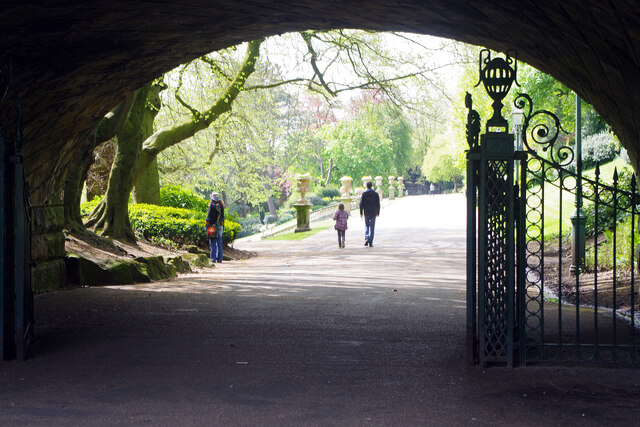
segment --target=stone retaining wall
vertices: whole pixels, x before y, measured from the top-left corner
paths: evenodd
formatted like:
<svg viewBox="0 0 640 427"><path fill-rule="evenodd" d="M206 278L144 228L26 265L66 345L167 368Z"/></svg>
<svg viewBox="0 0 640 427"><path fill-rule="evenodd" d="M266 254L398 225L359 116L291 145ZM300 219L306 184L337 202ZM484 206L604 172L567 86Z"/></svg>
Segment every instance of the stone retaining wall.
<svg viewBox="0 0 640 427"><path fill-rule="evenodd" d="M32 264L31 268L32 286L34 292L39 293L59 288L67 284L67 272L64 260L65 252L65 237L63 232L64 220L64 211L62 205L32 206L31 229L32 235L31 248Z"/></svg>

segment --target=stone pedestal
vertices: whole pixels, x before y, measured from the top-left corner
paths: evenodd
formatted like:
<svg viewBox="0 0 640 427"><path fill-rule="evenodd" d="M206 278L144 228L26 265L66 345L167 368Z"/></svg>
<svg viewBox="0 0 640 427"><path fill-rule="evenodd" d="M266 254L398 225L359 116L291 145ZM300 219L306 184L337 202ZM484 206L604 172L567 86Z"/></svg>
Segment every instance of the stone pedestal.
<svg viewBox="0 0 640 427"><path fill-rule="evenodd" d="M404 188L403 177L399 177L397 178L397 182L398 196L399 198L404 196Z"/></svg>
<svg viewBox="0 0 640 427"><path fill-rule="evenodd" d="M395 189L394 182L395 178L394 176L390 176L388 177L389 187L388 186L389 194L389 198L390 200L394 200L395 198Z"/></svg>
<svg viewBox="0 0 640 427"><path fill-rule="evenodd" d="M383 198L383 187L382 189L383 181L383 177L379 176L377 176L373 179L375 179L376 191L378 194L381 201Z"/></svg>
<svg viewBox="0 0 640 427"><path fill-rule="evenodd" d="M340 198L340 202L344 204L345 212L346 210L349 214L351 211L352 203L352 199L349 195L349 197L342 197Z"/></svg>
<svg viewBox="0 0 640 427"><path fill-rule="evenodd" d="M294 232L302 232L311 230L310 225L310 213L312 205L308 203L306 204L299 204L297 203L293 205L296 210L297 218L297 226Z"/></svg>
<svg viewBox="0 0 640 427"><path fill-rule="evenodd" d="M310 231L310 212L312 205L308 201L305 196L309 191L309 186L311 178L310 174L305 174L296 176L297 184L297 190L300 194L300 199L297 203L293 204L297 214L297 226L294 232Z"/></svg>

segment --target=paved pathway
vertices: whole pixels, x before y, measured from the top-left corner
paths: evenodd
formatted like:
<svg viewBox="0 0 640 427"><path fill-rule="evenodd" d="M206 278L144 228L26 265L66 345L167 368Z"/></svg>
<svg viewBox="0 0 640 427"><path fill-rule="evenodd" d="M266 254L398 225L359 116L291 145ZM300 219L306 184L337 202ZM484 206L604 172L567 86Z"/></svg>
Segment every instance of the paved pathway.
<svg viewBox="0 0 640 427"><path fill-rule="evenodd" d="M245 248L260 251L259 258L223 264L213 272L187 275L173 281L124 287L84 288L38 296L36 354L28 363L0 363L0 425L112 425L116 424L258 426L569 425L637 424L640 417L639 371L584 368L482 368L465 363L464 240L464 199L459 196L416 196L399 200L385 206L378 222L374 248L363 247L363 227L357 215L350 222L345 250L338 249L334 230L327 230L298 243L278 241L247 243Z"/></svg>

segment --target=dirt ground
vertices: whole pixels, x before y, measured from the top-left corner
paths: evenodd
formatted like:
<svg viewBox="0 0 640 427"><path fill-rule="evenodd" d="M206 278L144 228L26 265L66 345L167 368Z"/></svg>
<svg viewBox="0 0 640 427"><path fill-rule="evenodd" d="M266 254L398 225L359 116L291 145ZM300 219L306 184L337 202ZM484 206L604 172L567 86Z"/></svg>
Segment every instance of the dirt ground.
<svg viewBox="0 0 640 427"><path fill-rule="evenodd" d="M94 240L87 239L77 235L66 235L65 248L67 252L71 252L88 255L93 258L108 259L129 259L141 257L158 256L174 256L188 253L187 248L174 249L170 249L155 245L142 239L138 240L135 244L131 244L118 241L112 241L112 245L101 245ZM226 245L223 249L224 254L234 260L241 260L250 258L257 255L253 252L237 249L232 246ZM203 253L207 253L206 249L199 248Z"/></svg>
<svg viewBox="0 0 640 427"><path fill-rule="evenodd" d="M633 305L635 313L639 311L640 307L638 295L638 284L631 285L633 281L637 282L640 275L637 269L632 272L630 268L618 268L614 277L614 271L600 269L596 272L592 269L581 272L578 277L569 270L572 263L571 256L571 245L567 244L562 244L562 257L559 258L559 246L557 242L547 245L545 252L545 287L555 295L559 295L562 301L571 304L578 304L584 306L619 310L625 313L630 313ZM560 271L560 258L562 268L562 280L559 280Z"/></svg>

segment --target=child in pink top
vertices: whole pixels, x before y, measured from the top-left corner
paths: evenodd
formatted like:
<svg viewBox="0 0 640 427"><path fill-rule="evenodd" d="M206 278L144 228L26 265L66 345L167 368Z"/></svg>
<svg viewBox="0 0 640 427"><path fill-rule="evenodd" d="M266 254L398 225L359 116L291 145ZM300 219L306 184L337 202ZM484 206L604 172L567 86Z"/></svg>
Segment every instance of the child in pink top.
<svg viewBox="0 0 640 427"><path fill-rule="evenodd" d="M338 235L338 240L339 248L345 248L345 232L347 229L347 221L349 216L348 212L344 211L345 207L343 203L339 203L338 209L334 214L333 218L336 222L334 227L337 231Z"/></svg>

